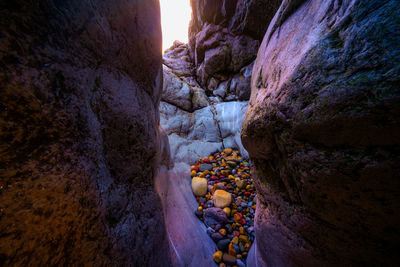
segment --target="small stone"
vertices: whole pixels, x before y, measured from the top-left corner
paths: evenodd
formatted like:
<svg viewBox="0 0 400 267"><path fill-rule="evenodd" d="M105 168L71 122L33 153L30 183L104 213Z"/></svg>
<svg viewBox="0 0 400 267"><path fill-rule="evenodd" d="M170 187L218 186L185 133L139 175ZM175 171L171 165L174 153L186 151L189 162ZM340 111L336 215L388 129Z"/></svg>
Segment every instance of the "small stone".
<svg viewBox="0 0 400 267"><path fill-rule="evenodd" d="M222 262L219 264L219 267L226 267L226 264Z"/></svg>
<svg viewBox="0 0 400 267"><path fill-rule="evenodd" d="M199 169L202 173L203 172L207 170L210 171L212 170L212 165L210 164L202 164Z"/></svg>
<svg viewBox="0 0 400 267"><path fill-rule="evenodd" d="M192 177L196 176L197 172L194 170L192 171L191 172L191 177Z"/></svg>
<svg viewBox="0 0 400 267"><path fill-rule="evenodd" d="M241 218L240 213L235 213L234 216L234 220L236 223L240 222Z"/></svg>
<svg viewBox="0 0 400 267"><path fill-rule="evenodd" d="M200 169L196 166L191 166L191 171L195 171L198 172L199 170Z"/></svg>
<svg viewBox="0 0 400 267"><path fill-rule="evenodd" d="M205 224L209 226L220 224L223 225L226 223L227 219L227 217L225 213L222 209L218 208L208 208L204 210L203 216Z"/></svg>
<svg viewBox="0 0 400 267"><path fill-rule="evenodd" d="M245 180L238 180L240 181L236 181L236 183L237 187L241 189L246 185L247 181Z"/></svg>
<svg viewBox="0 0 400 267"><path fill-rule="evenodd" d="M218 189L224 189L224 184L222 183L217 183Z"/></svg>
<svg viewBox="0 0 400 267"><path fill-rule="evenodd" d="M233 256L237 256L235 255L237 254L235 249L233 245L234 244L229 244L228 250L228 254Z"/></svg>
<svg viewBox="0 0 400 267"><path fill-rule="evenodd" d="M224 177L228 177L229 175L229 170L221 170L220 174L221 172L221 176L222 174Z"/></svg>
<svg viewBox="0 0 400 267"><path fill-rule="evenodd" d="M192 180L192 189L193 193L197 196L204 196L207 192L207 181L205 178L195 177Z"/></svg>
<svg viewBox="0 0 400 267"><path fill-rule="evenodd" d="M242 243L239 243L239 248L240 252L245 252L245 251L244 247Z"/></svg>
<svg viewBox="0 0 400 267"><path fill-rule="evenodd" d="M228 217L229 217L231 213L231 209L229 207L225 207L223 210L226 214Z"/></svg>
<svg viewBox="0 0 400 267"><path fill-rule="evenodd" d="M226 229L222 228L221 229L220 228L218 232L223 236L227 235L226 234Z"/></svg>
<svg viewBox="0 0 400 267"><path fill-rule="evenodd" d="M236 235L232 240L231 242L236 245L238 244L239 240L239 239Z"/></svg>
<svg viewBox="0 0 400 267"><path fill-rule="evenodd" d="M203 216L203 211L201 210L197 210L196 209L195 214L198 218L202 218Z"/></svg>
<svg viewBox="0 0 400 267"><path fill-rule="evenodd" d="M240 251L239 246L235 244L232 244L234 248L236 251L236 253L239 253Z"/></svg>
<svg viewBox="0 0 400 267"><path fill-rule="evenodd" d="M236 167L237 163L234 161L227 161L227 164L232 167Z"/></svg>
<svg viewBox="0 0 400 267"><path fill-rule="evenodd" d="M236 262L236 257L225 253L223 255L223 262L228 265L234 265Z"/></svg>
<svg viewBox="0 0 400 267"><path fill-rule="evenodd" d="M242 227L239 228L239 233L242 235L246 234L245 233L244 228Z"/></svg>
<svg viewBox="0 0 400 267"><path fill-rule="evenodd" d="M213 256L213 258L216 263L220 263L222 260L223 255L222 251L216 251Z"/></svg>
<svg viewBox="0 0 400 267"><path fill-rule="evenodd" d="M247 235L239 235L239 242L242 243L249 243L249 240Z"/></svg>
<svg viewBox="0 0 400 267"><path fill-rule="evenodd" d="M222 151L228 156L232 153L232 149L231 148L227 148Z"/></svg>
<svg viewBox="0 0 400 267"><path fill-rule="evenodd" d="M230 243L230 240L228 239L223 239L219 241L218 240L217 246L219 250L223 251L227 251Z"/></svg>
<svg viewBox="0 0 400 267"><path fill-rule="evenodd" d="M231 203L232 198L230 193L224 190L216 190L213 195L214 205L215 206L219 208L223 208L229 206Z"/></svg>
<svg viewBox="0 0 400 267"><path fill-rule="evenodd" d="M212 233L211 236L212 240L217 243L219 241L223 239L223 237L220 233L216 232L214 233Z"/></svg>

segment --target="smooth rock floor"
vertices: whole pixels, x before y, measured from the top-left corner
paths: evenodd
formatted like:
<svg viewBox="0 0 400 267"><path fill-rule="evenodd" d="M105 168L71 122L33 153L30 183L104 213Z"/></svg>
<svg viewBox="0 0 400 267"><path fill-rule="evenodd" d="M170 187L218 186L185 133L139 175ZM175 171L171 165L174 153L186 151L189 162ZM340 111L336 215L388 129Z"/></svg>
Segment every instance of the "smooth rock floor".
<svg viewBox="0 0 400 267"><path fill-rule="evenodd" d="M174 168L170 170L163 166L159 168L155 183L163 205L165 219L165 223L170 246L170 255L172 255L172 262L173 266L190 266L194 267L203 266L215 266L212 256L215 250L215 244L206 233L206 228L202 222L193 214L198 205L192 193L191 187L190 171L190 165L183 163L176 163Z"/></svg>

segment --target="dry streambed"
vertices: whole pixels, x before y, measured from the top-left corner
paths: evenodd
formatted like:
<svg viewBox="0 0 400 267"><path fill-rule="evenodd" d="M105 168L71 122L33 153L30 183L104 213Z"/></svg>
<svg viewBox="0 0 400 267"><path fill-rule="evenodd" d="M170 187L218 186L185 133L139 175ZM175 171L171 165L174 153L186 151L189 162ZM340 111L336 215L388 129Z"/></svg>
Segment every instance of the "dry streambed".
<svg viewBox="0 0 400 267"><path fill-rule="evenodd" d="M198 207L195 213L198 218L203 221L207 228L207 233L216 244L216 251L213 256L214 261L221 266L245 266L247 255L251 245L254 240L254 217L256 205L256 193L251 176L250 164L248 160L242 158L238 151L228 148L220 152L215 153L205 158L199 158L196 165L191 166L192 190L198 203Z"/></svg>

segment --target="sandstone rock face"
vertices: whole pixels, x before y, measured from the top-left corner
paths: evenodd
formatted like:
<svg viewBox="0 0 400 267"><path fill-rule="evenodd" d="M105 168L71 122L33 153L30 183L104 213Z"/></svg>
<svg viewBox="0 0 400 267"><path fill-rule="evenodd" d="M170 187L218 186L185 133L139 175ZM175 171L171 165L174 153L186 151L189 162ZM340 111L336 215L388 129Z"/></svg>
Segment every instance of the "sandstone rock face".
<svg viewBox="0 0 400 267"><path fill-rule="evenodd" d="M400 239L398 228L399 222L399 178L400 94L399 89L400 33L400 6L398 1L310 1L284 1L269 27L262 44L253 70L251 98L242 129L242 140L251 157L255 172L258 197L256 216L256 244L249 258L249 264L276 266L351 266L372 265L395 266L399 261L397 250Z"/></svg>
<svg viewBox="0 0 400 267"><path fill-rule="evenodd" d="M100 1L74 0L70 1L2 1L0 23L2 38L0 45L0 104L0 187L0 262L6 266L111 266L116 264L126 266L169 266L169 259L160 200L153 187L153 177L159 156L166 156L168 148L160 148L159 118L158 105L160 97L162 77L161 62L161 37L158 1Z"/></svg>
<svg viewBox="0 0 400 267"><path fill-rule="evenodd" d="M195 68L196 78L198 82L210 95L214 92L215 95L226 101L240 100L241 101L248 100L250 95L250 80L252 64L256 56L262 38L268 26L269 21L271 20L281 1L277 0L224 0L220 1L200 0L191 0L192 10L192 18L189 31L189 47L188 51ZM250 77L248 74L250 68ZM240 86L236 85L241 82Z"/></svg>

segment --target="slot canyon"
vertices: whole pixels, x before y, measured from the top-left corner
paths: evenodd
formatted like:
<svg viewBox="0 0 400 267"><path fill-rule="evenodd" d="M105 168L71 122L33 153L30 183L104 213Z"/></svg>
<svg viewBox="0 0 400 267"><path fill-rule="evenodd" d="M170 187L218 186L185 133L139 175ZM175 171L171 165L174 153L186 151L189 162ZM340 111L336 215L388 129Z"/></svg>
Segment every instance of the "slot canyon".
<svg viewBox="0 0 400 267"><path fill-rule="evenodd" d="M162 30L159 0L1 0L0 6L0 266L247 266L251 267L300 266L400 266L400 222L400 0L189 0L192 13L188 30L188 43L177 41L162 53ZM222 234L228 236L229 252L212 238L216 225L207 225L206 210L225 216ZM218 187L227 191L237 213L214 207ZM198 195L192 182L196 179L205 181L206 200ZM236 234L242 242L229 255ZM243 199L243 208L230 197Z"/></svg>

